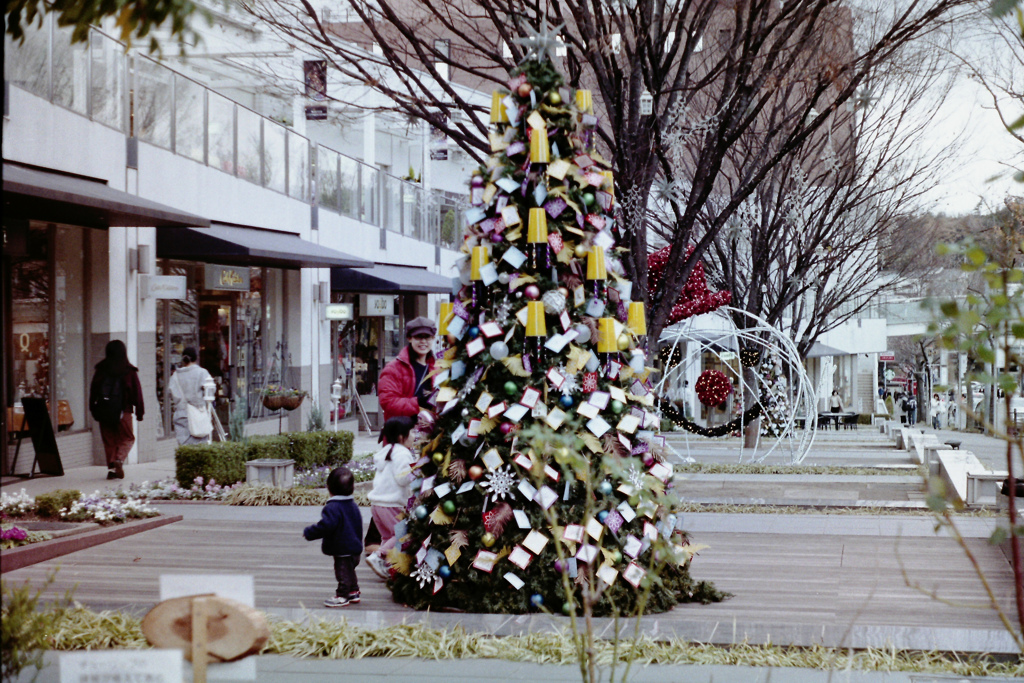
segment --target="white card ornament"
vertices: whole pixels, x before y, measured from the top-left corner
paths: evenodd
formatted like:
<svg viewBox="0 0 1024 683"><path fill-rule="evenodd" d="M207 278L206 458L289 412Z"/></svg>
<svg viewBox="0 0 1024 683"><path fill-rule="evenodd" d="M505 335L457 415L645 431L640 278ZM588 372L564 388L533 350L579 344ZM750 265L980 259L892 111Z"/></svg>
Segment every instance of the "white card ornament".
<svg viewBox="0 0 1024 683"><path fill-rule="evenodd" d="M485 286L489 286L498 280L499 277L497 269L494 263L487 263L479 268L479 273L481 280Z"/></svg>
<svg viewBox="0 0 1024 683"><path fill-rule="evenodd" d="M627 402L627 398L625 392L619 387L611 386L613 387L609 387L609 392L611 399L616 400L624 404L628 403Z"/></svg>
<svg viewBox="0 0 1024 683"><path fill-rule="evenodd" d="M542 533L536 530L532 530L522 542L522 545L536 555L539 555L543 550L549 539Z"/></svg>
<svg viewBox="0 0 1024 683"><path fill-rule="evenodd" d="M492 395L485 391L480 396L475 404L477 410L482 413L486 413L493 399Z"/></svg>
<svg viewBox="0 0 1024 683"><path fill-rule="evenodd" d="M495 553L484 550L479 550L472 564L474 568L490 573L492 572L499 556Z"/></svg>
<svg viewBox="0 0 1024 683"><path fill-rule="evenodd" d="M582 545L575 556L578 561L591 564L598 554L598 547L591 545Z"/></svg>
<svg viewBox="0 0 1024 683"><path fill-rule="evenodd" d="M650 468L649 473L656 478L665 483L672 474L672 468L662 463L657 463Z"/></svg>
<svg viewBox="0 0 1024 683"><path fill-rule="evenodd" d="M616 245L614 239L609 232L603 230L593 238L593 244L601 247L608 251Z"/></svg>
<svg viewBox="0 0 1024 683"><path fill-rule="evenodd" d="M556 407L550 411L545 421L552 429L557 430L564 422L567 416L565 412L559 408Z"/></svg>
<svg viewBox="0 0 1024 683"><path fill-rule="evenodd" d="M536 389L528 386L524 391L522 396L519 401L519 403L529 408L533 408L537 403L541 396L541 392Z"/></svg>
<svg viewBox="0 0 1024 683"><path fill-rule="evenodd" d="M598 416L600 411L596 406L588 402L584 402L579 405L577 409L578 413L589 419L592 419Z"/></svg>
<svg viewBox="0 0 1024 683"><path fill-rule="evenodd" d="M548 408L546 404L542 402L538 402L531 411L531 416L536 419L540 420L544 420L548 413Z"/></svg>
<svg viewBox="0 0 1024 683"><path fill-rule="evenodd" d="M622 280L615 283L614 285L619 292L622 300L627 302L631 300L631 295L633 283L628 280Z"/></svg>
<svg viewBox="0 0 1024 683"><path fill-rule="evenodd" d="M511 227L522 222L516 205L511 205L506 207L501 211L501 216L507 227Z"/></svg>
<svg viewBox="0 0 1024 683"><path fill-rule="evenodd" d="M538 184L535 188L533 195L535 201L535 205L538 207L542 207L548 195L546 187L542 184Z"/></svg>
<svg viewBox="0 0 1024 683"><path fill-rule="evenodd" d="M628 523L632 521L636 517L636 513L626 500L619 504L616 508L622 516L625 522Z"/></svg>
<svg viewBox="0 0 1024 683"><path fill-rule="evenodd" d="M463 318L456 316L448 325L447 330L448 334L460 339L464 336L466 329L466 323ZM454 362L453 365L453 379L456 379L454 372Z"/></svg>
<svg viewBox="0 0 1024 683"><path fill-rule="evenodd" d="M463 425L460 424L452 434L452 444L457 443L467 432L467 428Z"/></svg>
<svg viewBox="0 0 1024 683"><path fill-rule="evenodd" d="M574 288L574 307L579 307L583 305L586 301L586 296L584 287L581 285Z"/></svg>
<svg viewBox="0 0 1024 683"><path fill-rule="evenodd" d="M487 216L483 208L475 207L465 211L464 215L466 223L469 226L473 225L481 221Z"/></svg>
<svg viewBox="0 0 1024 683"><path fill-rule="evenodd" d="M538 129L546 128L546 122L542 114L535 109L528 117L526 121L531 128Z"/></svg>
<svg viewBox="0 0 1024 683"><path fill-rule="evenodd" d="M567 379L557 368L551 367L545 376L555 389L561 389Z"/></svg>
<svg viewBox="0 0 1024 683"><path fill-rule="evenodd" d="M503 460L497 449L493 448L485 452L481 458L482 461L487 468L487 469L492 471L503 465Z"/></svg>
<svg viewBox="0 0 1024 683"><path fill-rule="evenodd" d="M450 370L451 374L451 379L454 380L458 379L465 374L466 365L464 361L460 360L457 360L452 363ZM451 327L455 320L463 321L461 318L455 318L452 323L449 324L449 332Z"/></svg>
<svg viewBox="0 0 1024 683"><path fill-rule="evenodd" d="M552 506L558 499L558 494L550 488L545 485L538 490L534 499L542 508L546 510Z"/></svg>
<svg viewBox="0 0 1024 683"><path fill-rule="evenodd" d="M545 465L544 470L545 474L556 483L559 481L560 475L558 471L550 465Z"/></svg>
<svg viewBox="0 0 1024 683"><path fill-rule="evenodd" d="M507 193L513 193L520 187L520 183L512 178L506 176L497 180L495 184Z"/></svg>
<svg viewBox="0 0 1024 683"><path fill-rule="evenodd" d="M432 377L432 383L435 389L443 384L449 378L450 374L450 370L445 370L437 374Z"/></svg>
<svg viewBox="0 0 1024 683"><path fill-rule="evenodd" d="M612 567L608 565L601 566L597 573L600 580L609 586L613 585L618 576L618 572Z"/></svg>
<svg viewBox="0 0 1024 683"><path fill-rule="evenodd" d="M521 529L531 529L531 526L529 518L526 512L522 510L514 510L513 512L517 525Z"/></svg>
<svg viewBox="0 0 1024 683"><path fill-rule="evenodd" d="M639 539L632 535L627 535L623 549L624 553L629 556L635 558L639 555L642 550L642 544Z"/></svg>
<svg viewBox="0 0 1024 683"><path fill-rule="evenodd" d="M436 399L437 404L443 404L448 402L454 400L457 395L457 391L453 387L445 386L446 387L441 387L437 394Z"/></svg>
<svg viewBox="0 0 1024 683"><path fill-rule="evenodd" d="M601 300L597 298L593 298L587 303L586 312L587 315L593 317L598 318L602 317L605 311L605 303Z"/></svg>
<svg viewBox="0 0 1024 683"><path fill-rule="evenodd" d="M518 105L512 95L510 94L501 100L507 115L509 119L510 129L514 129L518 122L519 110Z"/></svg>
<svg viewBox="0 0 1024 683"><path fill-rule="evenodd" d="M523 453L518 453L513 457L513 462L523 468L529 471L532 467L533 463L531 457Z"/></svg>
<svg viewBox="0 0 1024 683"><path fill-rule="evenodd" d="M425 545L420 547L415 556L417 566L423 563L429 551Z"/></svg>
<svg viewBox="0 0 1024 683"><path fill-rule="evenodd" d="M605 528L596 518L591 518L587 520L585 528L588 535L596 541L600 541Z"/></svg>
<svg viewBox="0 0 1024 683"><path fill-rule="evenodd" d="M639 588L641 582L646 574L646 570L641 567L634 562L631 562L622 573L623 578L635 588Z"/></svg>
<svg viewBox="0 0 1024 683"><path fill-rule="evenodd" d="M526 255L520 250L514 246L513 246L508 249L504 253L501 260L508 262L513 268L519 268L527 259Z"/></svg>
<svg viewBox="0 0 1024 683"><path fill-rule="evenodd" d="M434 494L439 498L442 498L449 494L452 488L450 483L446 482L440 484L433 489Z"/></svg>
<svg viewBox="0 0 1024 683"><path fill-rule="evenodd" d="M516 317L519 323L525 327L527 323L529 315L528 314L528 307L525 306L516 313Z"/></svg>
<svg viewBox="0 0 1024 683"><path fill-rule="evenodd" d="M566 159L558 159L548 164L547 175L555 178L562 181L572 166Z"/></svg>
<svg viewBox="0 0 1024 683"><path fill-rule="evenodd" d="M600 362L597 357L596 354L590 353L585 364L585 368L590 372L594 372L598 370L600 366Z"/></svg>
<svg viewBox="0 0 1024 683"><path fill-rule="evenodd" d="M530 500L533 500L537 494L537 489L526 480L522 479L517 487L522 496Z"/></svg>
<svg viewBox="0 0 1024 683"><path fill-rule="evenodd" d="M494 418L503 413L507 408L507 403L504 401L489 407L487 414L489 418Z"/></svg>
<svg viewBox="0 0 1024 683"><path fill-rule="evenodd" d="M470 420L467 433L472 437L476 437L480 435L480 431L482 427L482 421L474 418Z"/></svg>
<svg viewBox="0 0 1024 683"><path fill-rule="evenodd" d="M436 475L431 475L422 480L421 493L427 493L433 489L433 483L436 479Z"/></svg>
<svg viewBox="0 0 1024 683"><path fill-rule="evenodd" d="M465 493L474 489L475 485L474 481L467 481L462 484L456 492L457 495Z"/></svg>
<svg viewBox="0 0 1024 683"><path fill-rule="evenodd" d="M444 407L439 414L444 415L453 410L461 404L456 401L451 401L444 405Z"/></svg>
<svg viewBox="0 0 1024 683"><path fill-rule="evenodd" d="M580 543L583 541L585 530L583 526L576 524L569 524L563 529L562 540L569 541L576 543Z"/></svg>
<svg viewBox="0 0 1024 683"><path fill-rule="evenodd" d="M504 579L507 581L517 590L521 589L525 584L523 580L512 572L508 572L504 575Z"/></svg>
<svg viewBox="0 0 1024 683"><path fill-rule="evenodd" d="M503 414L505 418L514 423L518 423L529 411L529 408L523 405L516 403L509 407Z"/></svg>
<svg viewBox="0 0 1024 683"><path fill-rule="evenodd" d="M590 394L587 402L595 406L600 410L607 408L610 398L610 393L603 391L595 391Z"/></svg>
<svg viewBox="0 0 1024 683"><path fill-rule="evenodd" d="M485 340L481 337L477 337L466 344L466 352L469 357L473 357L484 351L485 347Z"/></svg>
<svg viewBox="0 0 1024 683"><path fill-rule="evenodd" d="M651 541L657 540L659 534L656 526L646 521L644 523L644 537Z"/></svg>
<svg viewBox="0 0 1024 683"><path fill-rule="evenodd" d="M487 322L479 326L481 333L486 337L491 338L502 334L501 327L495 322Z"/></svg>
<svg viewBox="0 0 1024 683"><path fill-rule="evenodd" d="M634 433L639 425L639 420L635 415L630 414L622 417L622 418L616 426L616 430L630 434Z"/></svg>
<svg viewBox="0 0 1024 683"><path fill-rule="evenodd" d="M612 428L609 423L599 416L597 416L587 422L587 429L599 438Z"/></svg>
<svg viewBox="0 0 1024 683"><path fill-rule="evenodd" d="M521 569L525 570L533 560L533 556L528 552L522 546L516 545L508 556L509 561Z"/></svg>
<svg viewBox="0 0 1024 683"><path fill-rule="evenodd" d="M615 360L609 362L608 366L607 377L612 380L616 380L618 378L622 365L622 364Z"/></svg>

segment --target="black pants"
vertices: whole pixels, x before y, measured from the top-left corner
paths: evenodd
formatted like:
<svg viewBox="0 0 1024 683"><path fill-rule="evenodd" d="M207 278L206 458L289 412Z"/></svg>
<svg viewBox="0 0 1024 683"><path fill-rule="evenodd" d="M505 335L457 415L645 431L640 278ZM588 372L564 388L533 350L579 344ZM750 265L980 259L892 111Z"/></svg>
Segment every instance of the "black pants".
<svg viewBox="0 0 1024 683"><path fill-rule="evenodd" d="M333 556L335 577L338 583L336 594L339 597L347 597L352 594L359 591L355 568L359 561L359 556Z"/></svg>

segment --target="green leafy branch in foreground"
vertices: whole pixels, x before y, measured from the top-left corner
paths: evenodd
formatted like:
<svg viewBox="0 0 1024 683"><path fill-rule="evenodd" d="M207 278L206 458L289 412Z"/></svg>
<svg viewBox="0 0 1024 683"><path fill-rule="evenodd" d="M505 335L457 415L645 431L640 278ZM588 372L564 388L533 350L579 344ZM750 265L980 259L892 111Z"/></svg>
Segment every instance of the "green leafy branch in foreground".
<svg viewBox="0 0 1024 683"><path fill-rule="evenodd" d="M500 660L563 665L578 664L578 654L570 633L561 632L502 637L467 632L458 626L450 631L407 624L372 630L351 626L343 620L322 619L311 615L301 622L271 619L272 636L262 654L276 654L307 658L353 659L371 657L410 657L439 660L491 658ZM610 666L614 652L619 662L631 660L637 665L672 664L790 667L827 670L898 671L953 674L960 676L1024 677L1024 658L999 659L982 655L873 648L857 651L840 648L739 644L728 646L672 641L657 641L643 635L634 642L597 640L594 644L599 665ZM95 612L78 606L59 615L53 631L52 648L58 650L105 649L139 649L147 647L141 628L141 620L119 612Z"/></svg>

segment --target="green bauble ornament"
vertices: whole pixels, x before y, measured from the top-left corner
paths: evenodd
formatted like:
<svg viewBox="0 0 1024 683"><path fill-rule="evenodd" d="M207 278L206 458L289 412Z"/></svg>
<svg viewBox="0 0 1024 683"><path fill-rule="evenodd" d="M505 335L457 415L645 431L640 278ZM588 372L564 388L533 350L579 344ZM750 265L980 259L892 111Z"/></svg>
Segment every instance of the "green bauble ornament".
<svg viewBox="0 0 1024 683"><path fill-rule="evenodd" d="M571 615L575 607L571 602L567 601L562 605L562 612L566 615Z"/></svg>
<svg viewBox="0 0 1024 683"><path fill-rule="evenodd" d="M456 506L454 502L449 500L442 503L442 509L446 515L452 516L456 511Z"/></svg>
<svg viewBox="0 0 1024 683"><path fill-rule="evenodd" d="M504 384L504 390L507 395L512 396L518 393L519 389L518 385L514 382L510 380Z"/></svg>
<svg viewBox="0 0 1024 683"><path fill-rule="evenodd" d="M612 557L613 563L617 564L621 563L623 558L622 553L618 550L613 550Z"/></svg>
<svg viewBox="0 0 1024 683"><path fill-rule="evenodd" d="M623 403L617 400L612 400L610 403L610 408L614 414L621 414L626 406Z"/></svg>
<svg viewBox="0 0 1024 683"><path fill-rule="evenodd" d="M583 203L588 207L592 206L596 199L594 194L590 192L585 192L582 196Z"/></svg>

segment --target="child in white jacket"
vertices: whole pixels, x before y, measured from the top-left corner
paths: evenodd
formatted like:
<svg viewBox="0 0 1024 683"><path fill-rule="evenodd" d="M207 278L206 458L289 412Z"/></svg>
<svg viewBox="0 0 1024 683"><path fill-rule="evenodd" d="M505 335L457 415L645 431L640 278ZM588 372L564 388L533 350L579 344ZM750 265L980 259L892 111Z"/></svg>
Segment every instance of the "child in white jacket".
<svg viewBox="0 0 1024 683"><path fill-rule="evenodd" d="M394 528L396 523L405 512L407 503L411 495L412 466L415 459L408 446L412 441L411 433L417 419L407 416L388 418L383 427L381 436L386 446L374 455L375 474L372 490L368 496L371 503L371 511L374 522L381 535L381 543L379 549L367 558L368 565L381 578L388 578L390 568L385 555L396 543Z"/></svg>

